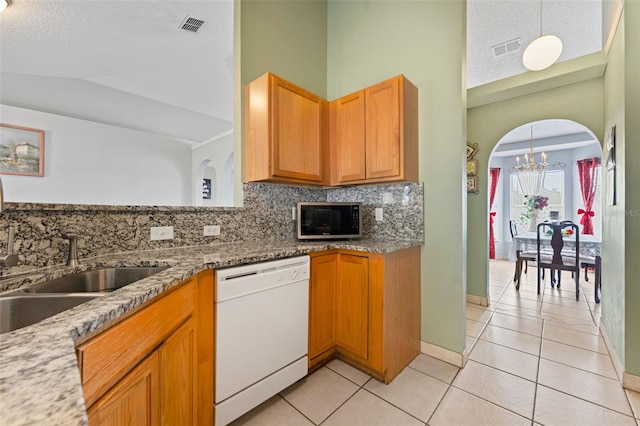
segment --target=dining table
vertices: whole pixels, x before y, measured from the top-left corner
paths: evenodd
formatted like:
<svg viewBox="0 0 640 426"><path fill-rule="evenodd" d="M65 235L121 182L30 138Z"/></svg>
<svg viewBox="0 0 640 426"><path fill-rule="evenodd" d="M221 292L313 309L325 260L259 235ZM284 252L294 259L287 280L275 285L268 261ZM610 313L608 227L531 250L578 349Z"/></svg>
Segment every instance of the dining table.
<svg viewBox="0 0 640 426"><path fill-rule="evenodd" d="M514 235L509 253L509 261L516 261L517 257L517 250L528 253L535 253L537 250L537 232L524 232ZM601 249L601 241L592 235L586 234L579 234L579 245L580 257L589 258L593 258L600 255ZM563 236L564 245L563 249L575 249L576 243L576 239L575 235ZM541 243L548 248L550 247L551 235L541 234Z"/></svg>

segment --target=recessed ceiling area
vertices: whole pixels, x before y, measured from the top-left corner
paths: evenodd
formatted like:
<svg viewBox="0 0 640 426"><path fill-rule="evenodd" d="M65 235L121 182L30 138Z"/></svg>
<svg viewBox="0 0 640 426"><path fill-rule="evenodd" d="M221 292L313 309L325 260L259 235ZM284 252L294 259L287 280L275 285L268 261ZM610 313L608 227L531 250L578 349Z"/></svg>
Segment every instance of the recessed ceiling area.
<svg viewBox="0 0 640 426"><path fill-rule="evenodd" d="M542 34L550 34L558 36L563 44L563 50L558 62L564 61L599 51L603 49L603 0L467 0L467 85L471 88L527 72L522 62L523 52L531 42Z"/></svg>

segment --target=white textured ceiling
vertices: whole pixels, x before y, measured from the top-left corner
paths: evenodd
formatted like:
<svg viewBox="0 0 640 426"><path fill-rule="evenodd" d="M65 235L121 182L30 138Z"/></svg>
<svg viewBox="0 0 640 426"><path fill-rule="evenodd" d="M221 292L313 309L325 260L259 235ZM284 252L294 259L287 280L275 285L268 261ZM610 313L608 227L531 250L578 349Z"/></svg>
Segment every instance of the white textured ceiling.
<svg viewBox="0 0 640 426"><path fill-rule="evenodd" d="M194 143L201 143L233 128L233 0L12 0L12 5L0 14L0 101L5 104L64 115L172 136ZM560 61L602 50L602 0L521 0L468 0L467 61L468 86L472 87L525 72L521 59L523 49L540 33L540 8L542 4L543 32L559 35L565 46ZM519 37L521 48L496 59L491 47ZM177 28L187 15L206 22L196 34ZM556 129L555 132L568 132L572 129Z"/></svg>
<svg viewBox="0 0 640 426"><path fill-rule="evenodd" d="M527 70L522 63L522 55L528 44L540 35L541 12L542 10L542 33L559 36L563 43L563 51L558 62L564 61L602 50L603 7L602 0L467 0L467 81L470 88L526 72ZM494 56L493 47L517 39L521 42L519 49L498 57Z"/></svg>
<svg viewBox="0 0 640 426"><path fill-rule="evenodd" d="M175 0L169 1L147 0L80 0L12 0L12 4L0 16L0 69L2 73L0 91L2 103L66 115L168 135L194 142L202 142L231 129L233 120L233 0ZM205 21L202 27L195 33L179 29L180 23L188 16Z"/></svg>

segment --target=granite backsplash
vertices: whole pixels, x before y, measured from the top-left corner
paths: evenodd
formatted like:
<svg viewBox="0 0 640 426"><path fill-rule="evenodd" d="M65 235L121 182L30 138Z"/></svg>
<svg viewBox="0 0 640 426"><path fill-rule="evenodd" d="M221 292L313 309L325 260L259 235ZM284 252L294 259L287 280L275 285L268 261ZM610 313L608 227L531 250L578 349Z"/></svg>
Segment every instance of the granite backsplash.
<svg viewBox="0 0 640 426"><path fill-rule="evenodd" d="M290 240L296 237L296 223L292 218L292 209L298 201L357 201L363 203L363 232L366 237L390 240L420 240L424 238L423 223L423 187L421 183L410 183L363 186L332 189L312 189L260 183L246 183L244 187L244 208L225 207L219 208L79 205L57 204L6 203L4 212L0 214L0 251L5 252L8 226L16 226L16 233L14 247L21 261L17 267L0 269L0 275L35 268L60 264L66 261L68 242L60 236L64 233L78 233L78 254L80 259L104 254L249 240L277 239ZM173 240L150 241L150 227L174 226ZM221 236L203 237L203 225L220 225ZM384 207L384 221L375 222L375 207Z"/></svg>

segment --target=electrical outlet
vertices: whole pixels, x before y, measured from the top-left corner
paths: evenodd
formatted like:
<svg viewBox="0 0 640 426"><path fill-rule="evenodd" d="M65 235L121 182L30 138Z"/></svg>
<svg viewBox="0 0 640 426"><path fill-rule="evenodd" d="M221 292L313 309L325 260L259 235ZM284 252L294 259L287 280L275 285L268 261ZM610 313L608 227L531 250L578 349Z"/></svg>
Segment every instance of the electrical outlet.
<svg viewBox="0 0 640 426"><path fill-rule="evenodd" d="M219 225L212 225L208 226L204 226L204 231L203 229L204 236L216 236L220 235L220 230L221 230Z"/></svg>
<svg viewBox="0 0 640 426"><path fill-rule="evenodd" d="M383 221L383 208L375 208L375 220L380 222Z"/></svg>
<svg viewBox="0 0 640 426"><path fill-rule="evenodd" d="M166 226L164 227L150 227L150 238L153 242L153 240L170 240L174 238L174 230L173 226Z"/></svg>

